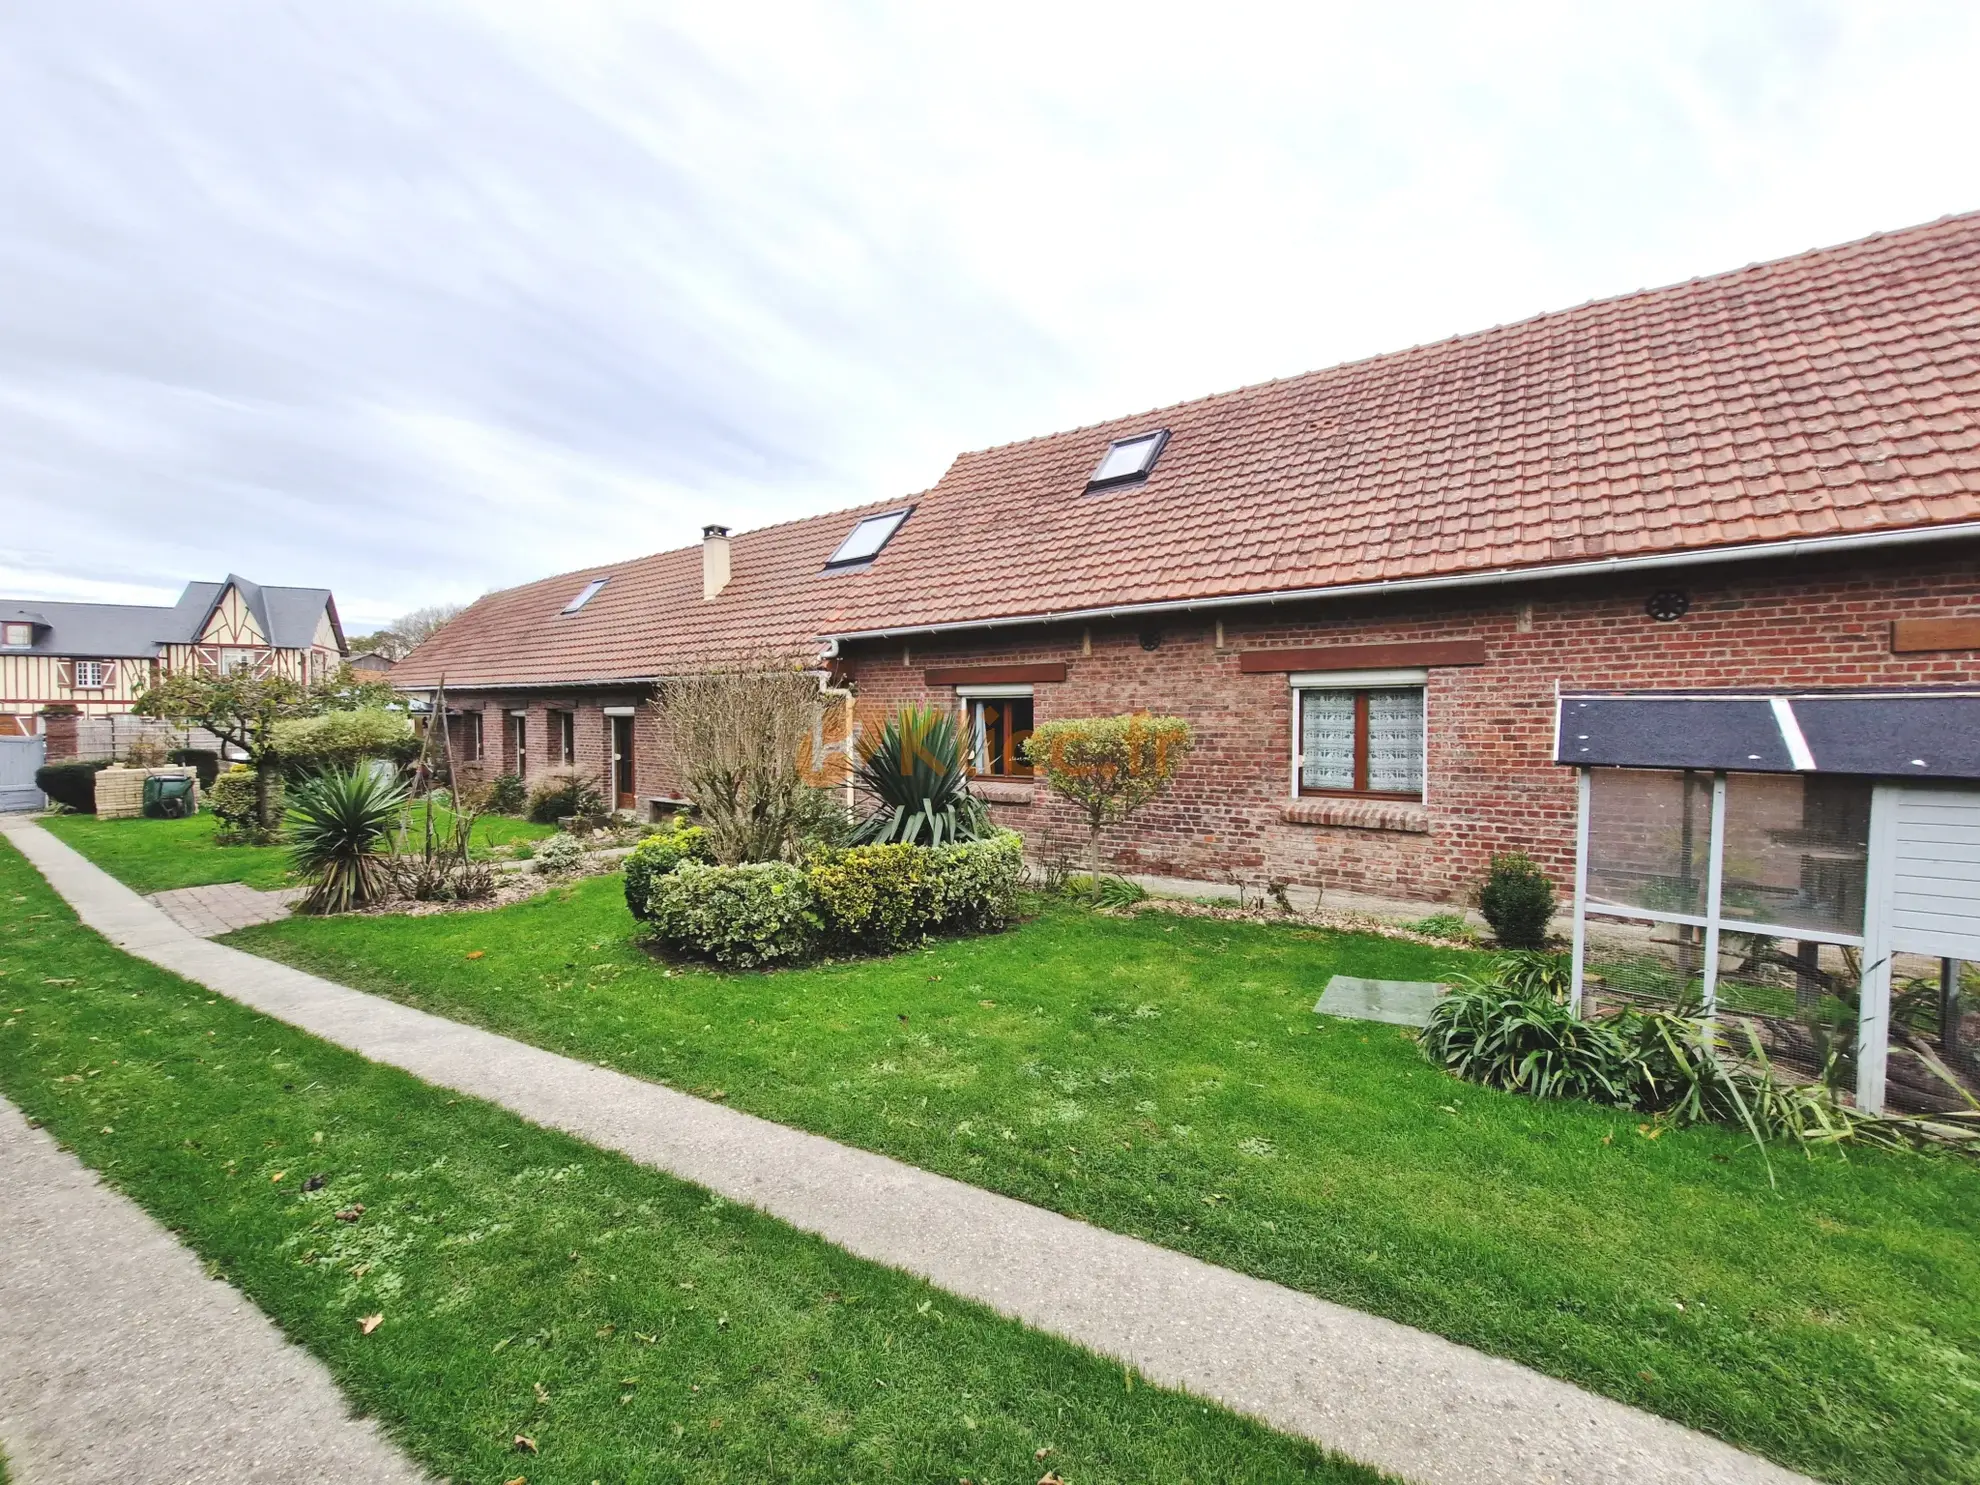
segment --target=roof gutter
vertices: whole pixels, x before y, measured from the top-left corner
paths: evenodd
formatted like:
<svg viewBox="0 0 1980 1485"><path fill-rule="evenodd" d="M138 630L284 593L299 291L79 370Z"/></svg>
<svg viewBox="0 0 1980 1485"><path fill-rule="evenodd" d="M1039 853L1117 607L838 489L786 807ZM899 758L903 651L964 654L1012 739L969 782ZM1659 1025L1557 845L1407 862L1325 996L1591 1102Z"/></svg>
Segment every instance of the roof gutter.
<svg viewBox="0 0 1980 1485"><path fill-rule="evenodd" d="M943 634L1014 626L1200 612L1323 599L1434 591L1718 564L1769 558L1787 558L1980 538L1980 520L1905 530L1804 538L1700 550L1615 557L1579 562L1487 569L1478 572L1259 592L1211 597L1038 612L1030 614L844 632L823 636L826 656L835 656L842 642Z"/></svg>

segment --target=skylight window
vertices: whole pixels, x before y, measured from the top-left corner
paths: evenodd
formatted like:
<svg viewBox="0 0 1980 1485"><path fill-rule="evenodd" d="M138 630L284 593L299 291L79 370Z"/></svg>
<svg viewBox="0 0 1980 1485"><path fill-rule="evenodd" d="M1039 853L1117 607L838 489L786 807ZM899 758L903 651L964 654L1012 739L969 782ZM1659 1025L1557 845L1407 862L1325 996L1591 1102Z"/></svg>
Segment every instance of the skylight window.
<svg viewBox="0 0 1980 1485"><path fill-rule="evenodd" d="M866 517L859 521L826 563L827 569L867 563L873 561L912 511L908 508Z"/></svg>
<svg viewBox="0 0 1980 1485"><path fill-rule="evenodd" d="M561 611L564 616L578 613L605 585L608 579L601 578L590 581Z"/></svg>
<svg viewBox="0 0 1980 1485"><path fill-rule="evenodd" d="M1089 480L1088 489L1102 488L1145 478L1159 457L1169 436L1165 429L1131 438L1113 441Z"/></svg>

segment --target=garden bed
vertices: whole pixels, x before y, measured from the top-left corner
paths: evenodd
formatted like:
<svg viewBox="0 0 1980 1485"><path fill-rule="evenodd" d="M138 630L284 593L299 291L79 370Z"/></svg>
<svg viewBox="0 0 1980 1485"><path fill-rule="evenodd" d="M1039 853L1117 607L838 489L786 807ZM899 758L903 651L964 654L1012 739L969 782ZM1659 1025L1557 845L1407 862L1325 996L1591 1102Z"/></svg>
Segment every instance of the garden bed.
<svg viewBox="0 0 1980 1485"><path fill-rule="evenodd" d="M752 975L657 964L640 951L614 879L491 913L419 920L294 921L239 933L229 941L446 1015L655 1079L1523 1361L1831 1479L1898 1482L1980 1479L1980 1415L1946 1401L1980 1389L1980 1172L1933 1156L1775 1154L1776 1192L1752 1143L1734 1130L1660 1128L1618 1110L1524 1099L1448 1079L1395 1027L1317 1020L1309 1009L1333 973L1408 980L1443 979L1476 956L1397 939L1157 912L1116 919L1061 905L1000 936L949 940L887 958Z"/></svg>

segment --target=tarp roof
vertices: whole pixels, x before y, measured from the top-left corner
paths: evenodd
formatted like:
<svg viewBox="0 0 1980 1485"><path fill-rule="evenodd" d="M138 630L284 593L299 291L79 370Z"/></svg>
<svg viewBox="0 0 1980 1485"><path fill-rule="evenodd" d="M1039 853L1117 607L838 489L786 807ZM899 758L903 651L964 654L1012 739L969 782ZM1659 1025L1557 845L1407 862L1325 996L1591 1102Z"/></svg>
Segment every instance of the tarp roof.
<svg viewBox="0 0 1980 1485"><path fill-rule="evenodd" d="M1555 762L1566 765L1779 773L1831 773L1896 778L1980 780L1980 690L1601 693L1568 693L1559 697Z"/></svg>

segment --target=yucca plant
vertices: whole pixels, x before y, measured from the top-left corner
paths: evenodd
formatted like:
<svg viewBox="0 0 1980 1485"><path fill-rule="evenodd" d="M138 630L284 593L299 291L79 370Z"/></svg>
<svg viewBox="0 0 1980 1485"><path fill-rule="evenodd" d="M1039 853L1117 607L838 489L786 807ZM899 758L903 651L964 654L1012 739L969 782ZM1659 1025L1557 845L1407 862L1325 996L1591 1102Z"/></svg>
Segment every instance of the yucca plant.
<svg viewBox="0 0 1980 1485"><path fill-rule="evenodd" d="M294 866L312 886L302 905L305 911L316 913L342 912L374 903L389 894L389 861L381 852L392 831L405 797L404 785L394 776L361 765L347 770L329 770L306 779L290 792L288 818Z"/></svg>
<svg viewBox="0 0 1980 1485"><path fill-rule="evenodd" d="M874 808L853 828L851 844L902 843L936 846L986 838L993 828L982 802L969 793L962 744L953 715L935 707L909 706L890 717L877 735L861 742L855 776L858 786L874 799Z"/></svg>

